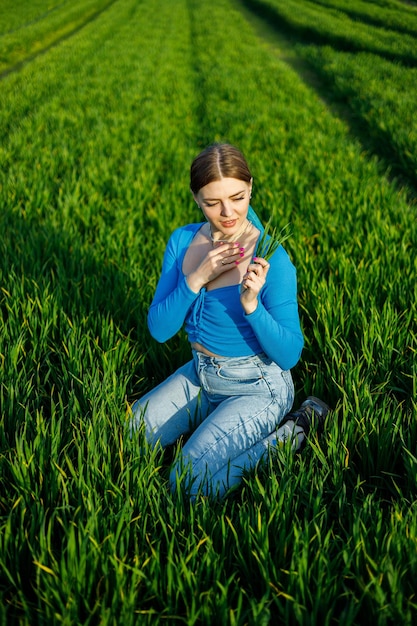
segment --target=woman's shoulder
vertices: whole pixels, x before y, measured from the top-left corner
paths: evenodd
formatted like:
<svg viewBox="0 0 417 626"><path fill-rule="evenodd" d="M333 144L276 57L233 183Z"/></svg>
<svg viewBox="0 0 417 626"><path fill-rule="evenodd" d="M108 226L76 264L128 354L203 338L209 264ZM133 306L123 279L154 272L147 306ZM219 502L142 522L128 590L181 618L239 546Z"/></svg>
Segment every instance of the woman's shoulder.
<svg viewBox="0 0 417 626"><path fill-rule="evenodd" d="M270 265L272 269L277 269L281 271L285 270L285 269L290 271L295 270L295 266L294 266L288 253L281 244L275 251L269 260Z"/></svg>
<svg viewBox="0 0 417 626"><path fill-rule="evenodd" d="M189 246L194 237L196 233L202 226L203 222L199 223L193 223L182 226L175 229L172 233L170 237L169 244L178 248L185 248Z"/></svg>
<svg viewBox="0 0 417 626"><path fill-rule="evenodd" d="M193 223L181 226L177 228L172 232L171 237L178 239L190 237L192 238L195 234L202 226L203 222L199 223Z"/></svg>

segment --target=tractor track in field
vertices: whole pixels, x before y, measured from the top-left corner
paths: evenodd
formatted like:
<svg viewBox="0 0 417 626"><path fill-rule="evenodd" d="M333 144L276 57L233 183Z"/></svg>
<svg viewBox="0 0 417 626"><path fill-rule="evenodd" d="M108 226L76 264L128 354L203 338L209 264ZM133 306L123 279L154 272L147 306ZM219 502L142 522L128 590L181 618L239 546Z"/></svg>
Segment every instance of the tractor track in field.
<svg viewBox="0 0 417 626"><path fill-rule="evenodd" d="M86 18L83 22L78 24L72 29L37 51L29 54L24 58L1 72L0 73L0 81L8 76L18 72L24 67L49 51L80 32L85 27L97 19L114 4L118 1L116 0L109 0L106 5L102 7Z"/></svg>
<svg viewBox="0 0 417 626"><path fill-rule="evenodd" d="M263 4L262 0L238 0L238 4L246 11L256 16L265 23L265 28L276 31L279 36L286 39L288 43L293 44L304 41L308 41L311 45L337 47L338 50L353 53L366 53L375 54L384 59L390 62L400 64L406 67L417 68L417 56L391 51L370 48L358 42L351 41L346 38L337 35L330 37L328 34L318 33L313 25L296 26L288 22L285 17L280 15L271 7ZM400 35L404 32L397 29L390 29ZM414 31L411 35L415 36Z"/></svg>
<svg viewBox="0 0 417 626"><path fill-rule="evenodd" d="M0 39L5 36L18 32L27 27L37 23L41 21L46 17L52 13L56 12L62 6L66 3L66 0L48 10L29 21L20 25L19 27L11 29L0 34Z"/></svg>
<svg viewBox="0 0 417 626"><path fill-rule="evenodd" d="M345 124L350 135L361 144L365 152L376 156L382 166L382 170L388 178L407 190L407 196L410 202L415 203L417 198L417 181L412 175L397 170L396 163L400 161L396 146L392 145L389 133L379 130L380 141L372 140L372 133L369 132L368 123L359 118L348 102L339 100L332 92L325 78L319 74L314 66L296 52L295 46L306 41L301 34L290 29L288 33L285 32L286 22L278 23L277 16L256 0L235 0L235 4L251 25L258 36L278 59L289 66L299 77L309 89L313 91L331 113ZM402 154L402 159L408 162L408 171L412 171L413 161ZM308 44L323 46L323 42L311 41L307 39ZM385 151L380 149L380 145L389 145L390 149ZM399 63L398 59L386 59L393 63ZM380 57L386 58L384 54Z"/></svg>

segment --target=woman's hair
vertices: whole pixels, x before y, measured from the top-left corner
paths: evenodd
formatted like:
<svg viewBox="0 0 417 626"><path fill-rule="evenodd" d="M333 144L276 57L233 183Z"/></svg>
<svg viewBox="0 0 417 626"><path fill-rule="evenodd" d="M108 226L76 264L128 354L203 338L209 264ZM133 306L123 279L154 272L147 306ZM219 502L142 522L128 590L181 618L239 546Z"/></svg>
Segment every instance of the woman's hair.
<svg viewBox="0 0 417 626"><path fill-rule="evenodd" d="M229 144L223 143L216 143L205 148L192 162L190 173L190 186L191 190L195 195L203 187L211 182L219 180L222 178L233 178L250 183L252 176L244 156L237 148Z"/></svg>

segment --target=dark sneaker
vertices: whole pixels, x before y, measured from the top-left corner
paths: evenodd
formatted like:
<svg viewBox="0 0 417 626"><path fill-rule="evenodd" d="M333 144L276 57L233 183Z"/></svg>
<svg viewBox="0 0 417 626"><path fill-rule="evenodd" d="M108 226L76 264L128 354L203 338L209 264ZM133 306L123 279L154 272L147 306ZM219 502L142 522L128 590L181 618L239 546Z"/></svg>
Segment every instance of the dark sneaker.
<svg viewBox="0 0 417 626"><path fill-rule="evenodd" d="M318 398L310 395L301 405L299 409L292 411L285 416L279 427L283 426L287 422L291 420L298 426L302 428L307 437L312 426L316 427L316 431L319 436L324 431L324 421L330 409L328 405Z"/></svg>

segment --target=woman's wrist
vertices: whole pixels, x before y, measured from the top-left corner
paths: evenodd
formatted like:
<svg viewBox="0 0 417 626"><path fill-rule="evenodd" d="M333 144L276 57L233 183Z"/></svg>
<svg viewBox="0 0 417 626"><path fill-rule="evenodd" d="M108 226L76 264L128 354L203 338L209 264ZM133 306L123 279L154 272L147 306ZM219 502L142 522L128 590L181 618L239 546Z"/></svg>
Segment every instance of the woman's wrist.
<svg viewBox="0 0 417 626"><path fill-rule="evenodd" d="M195 293L199 293L203 286L205 285L201 283L201 278L194 271L186 276L186 281L189 288L189 289Z"/></svg>
<svg viewBox="0 0 417 626"><path fill-rule="evenodd" d="M258 300L257 299L249 303L242 303L243 308L246 315L250 315L251 314L257 309L258 304Z"/></svg>

